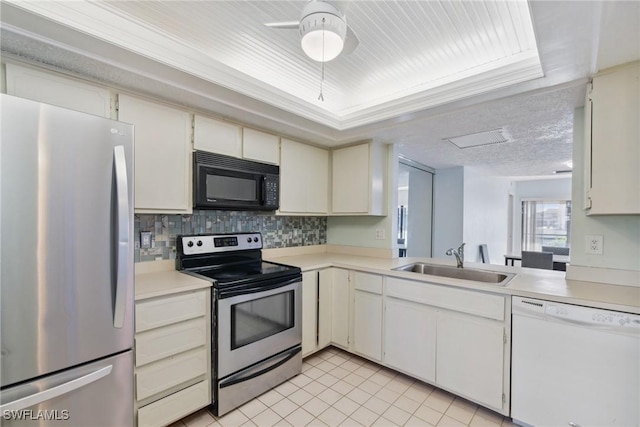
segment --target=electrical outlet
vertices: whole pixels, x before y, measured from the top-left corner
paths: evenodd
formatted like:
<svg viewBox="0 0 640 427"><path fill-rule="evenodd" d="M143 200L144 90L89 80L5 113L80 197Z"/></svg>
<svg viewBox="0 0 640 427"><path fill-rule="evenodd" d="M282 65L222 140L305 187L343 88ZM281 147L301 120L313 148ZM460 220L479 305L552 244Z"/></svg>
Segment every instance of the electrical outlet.
<svg viewBox="0 0 640 427"><path fill-rule="evenodd" d="M603 255L603 235L585 235L585 253L595 255Z"/></svg>
<svg viewBox="0 0 640 427"><path fill-rule="evenodd" d="M385 238L385 233L384 229L376 229L375 232L375 238L378 240L384 240Z"/></svg>

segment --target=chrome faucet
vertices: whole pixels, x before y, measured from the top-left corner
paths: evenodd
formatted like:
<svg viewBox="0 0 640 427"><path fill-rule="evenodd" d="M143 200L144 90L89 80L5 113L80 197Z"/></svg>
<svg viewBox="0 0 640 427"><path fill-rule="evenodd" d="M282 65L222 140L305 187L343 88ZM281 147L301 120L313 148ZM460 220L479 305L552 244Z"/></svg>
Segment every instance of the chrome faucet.
<svg viewBox="0 0 640 427"><path fill-rule="evenodd" d="M463 268L464 258L464 249L465 243L462 243L457 249L451 248L446 251L446 255L451 256L451 255L455 255L457 262L457 268Z"/></svg>

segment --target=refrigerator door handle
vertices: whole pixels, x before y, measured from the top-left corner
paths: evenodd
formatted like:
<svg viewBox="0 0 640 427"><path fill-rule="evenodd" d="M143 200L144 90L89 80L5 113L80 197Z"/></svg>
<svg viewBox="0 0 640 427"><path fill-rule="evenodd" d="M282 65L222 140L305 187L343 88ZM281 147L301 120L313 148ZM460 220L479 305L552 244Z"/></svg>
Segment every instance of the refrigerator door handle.
<svg viewBox="0 0 640 427"><path fill-rule="evenodd" d="M113 365L109 365L88 374L49 389L14 400L5 404L0 405L0 412L9 411L19 411L41 403L78 389L97 381L111 373Z"/></svg>
<svg viewBox="0 0 640 427"><path fill-rule="evenodd" d="M130 208L129 204L128 181L125 152L123 146L114 146L114 156L116 191L117 215L117 240L116 244L117 262L116 291L114 309L114 317L113 322L115 328L122 328L124 324L127 286L129 279L130 264L129 255L130 216L129 215Z"/></svg>

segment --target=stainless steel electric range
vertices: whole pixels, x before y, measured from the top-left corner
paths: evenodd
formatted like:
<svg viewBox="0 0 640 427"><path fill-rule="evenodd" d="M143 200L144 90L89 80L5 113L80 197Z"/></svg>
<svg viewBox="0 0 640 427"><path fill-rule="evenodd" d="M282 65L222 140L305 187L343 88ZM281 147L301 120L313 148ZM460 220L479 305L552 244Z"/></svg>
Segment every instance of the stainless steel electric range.
<svg viewBox="0 0 640 427"><path fill-rule="evenodd" d="M212 281L212 356L213 412L218 416L226 413L301 372L302 359L301 355L302 321L301 311L302 295L302 274L299 268L270 262L262 261L262 237L260 233L236 233L238 234L178 236L176 269Z"/></svg>

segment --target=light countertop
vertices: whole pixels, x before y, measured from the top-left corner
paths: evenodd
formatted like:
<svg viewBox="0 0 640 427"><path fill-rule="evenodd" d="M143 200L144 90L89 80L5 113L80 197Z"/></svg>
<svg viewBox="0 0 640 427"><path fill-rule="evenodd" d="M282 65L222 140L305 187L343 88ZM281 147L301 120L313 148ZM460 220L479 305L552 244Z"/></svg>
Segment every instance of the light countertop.
<svg viewBox="0 0 640 427"><path fill-rule="evenodd" d="M515 277L504 287L450 278L430 276L412 272L396 271L391 269L415 262L422 262L455 266L455 260L422 258L406 258L388 259L360 256L326 253L271 258L267 260L300 267L304 271L333 267L356 270L407 279L471 289L492 293L528 297L640 314L640 288L631 286L622 286L565 279L566 272L506 266L494 264L465 263L465 268L511 273L515 273Z"/></svg>
<svg viewBox="0 0 640 427"><path fill-rule="evenodd" d="M211 282L175 270L175 261L157 261L155 262L137 263L135 270L135 300L138 301L150 298L169 295L178 293L211 287Z"/></svg>
<svg viewBox="0 0 640 427"><path fill-rule="evenodd" d="M447 259L413 258L398 258L394 259L331 253L313 253L302 255L271 257L265 257L266 260L299 267L303 272L331 267L348 269L436 284L470 289L497 294L520 296L640 314L640 287L622 286L565 279L566 272L506 266L494 264L465 263L465 268L484 270L515 274L514 278L504 287L458 279L426 275L392 269L415 262L422 262L445 265L455 265L455 261ZM175 261L161 261L157 262L136 263L136 286L135 299L139 300L210 287L211 282L175 270Z"/></svg>

